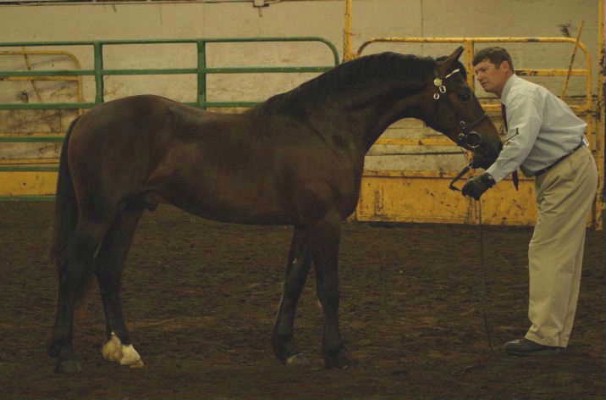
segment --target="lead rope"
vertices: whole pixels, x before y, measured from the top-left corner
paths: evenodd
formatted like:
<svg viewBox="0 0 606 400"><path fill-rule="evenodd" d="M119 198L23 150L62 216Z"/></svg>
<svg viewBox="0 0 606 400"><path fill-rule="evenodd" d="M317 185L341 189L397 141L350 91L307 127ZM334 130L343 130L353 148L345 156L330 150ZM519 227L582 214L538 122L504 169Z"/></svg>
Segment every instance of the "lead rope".
<svg viewBox="0 0 606 400"><path fill-rule="evenodd" d="M478 228L480 240L480 261L482 272L482 280L480 298L480 310L482 317L486 336L489 347L492 353L494 350L492 335L492 331L488 316L489 301L488 300L488 273L486 264L485 249L486 245L482 217L482 207L481 200L474 201L478 220Z"/></svg>
<svg viewBox="0 0 606 400"><path fill-rule="evenodd" d="M472 221L472 216L475 209L476 211L478 222L478 229L480 240L480 261L482 272L482 277L481 292L479 297L480 311L482 316L485 332L489 347L492 353L494 350L491 329L488 314L488 286L487 279L488 275L486 263L485 251L486 243L485 245L484 231L482 217L482 213L481 200L472 200L474 206L469 208L468 217L468 221ZM473 163L469 162L451 181L448 188L454 191L462 191L461 188L456 187L456 183L473 168Z"/></svg>

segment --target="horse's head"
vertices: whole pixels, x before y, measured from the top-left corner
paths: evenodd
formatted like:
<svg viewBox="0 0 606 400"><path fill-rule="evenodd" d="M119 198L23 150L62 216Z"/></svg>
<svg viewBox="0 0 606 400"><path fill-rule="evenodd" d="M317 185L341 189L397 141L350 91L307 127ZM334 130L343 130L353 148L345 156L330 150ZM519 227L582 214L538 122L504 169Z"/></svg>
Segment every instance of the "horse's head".
<svg viewBox="0 0 606 400"><path fill-rule="evenodd" d="M466 73L464 67L458 60L464 48L460 47L449 56L438 58L432 82L427 85L425 107L424 111L426 123L432 128L445 134L458 145L473 152L472 167L488 168L495 161L502 147L501 141L497 130L482 108L473 91L466 82Z"/></svg>

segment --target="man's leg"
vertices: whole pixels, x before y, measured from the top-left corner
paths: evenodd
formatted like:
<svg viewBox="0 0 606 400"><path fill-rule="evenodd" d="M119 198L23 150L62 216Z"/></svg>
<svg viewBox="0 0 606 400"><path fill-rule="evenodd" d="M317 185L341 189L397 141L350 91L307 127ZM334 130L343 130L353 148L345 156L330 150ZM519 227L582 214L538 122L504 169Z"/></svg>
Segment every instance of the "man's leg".
<svg viewBox="0 0 606 400"><path fill-rule="evenodd" d="M545 346L566 347L572 330L579 292L587 217L594 201L597 184L597 168L588 148L583 147L548 172L537 179L537 197L539 216L529 247L529 318L532 324L526 335L526 339Z"/></svg>

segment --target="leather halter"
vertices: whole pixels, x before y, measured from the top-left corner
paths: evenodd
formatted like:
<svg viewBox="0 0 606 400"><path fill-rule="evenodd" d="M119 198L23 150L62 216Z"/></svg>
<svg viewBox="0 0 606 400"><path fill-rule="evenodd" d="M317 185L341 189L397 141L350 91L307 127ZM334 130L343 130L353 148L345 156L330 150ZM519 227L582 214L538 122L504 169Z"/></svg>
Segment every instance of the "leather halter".
<svg viewBox="0 0 606 400"><path fill-rule="evenodd" d="M479 147L482 141L481 136L478 132L472 130L485 119L488 117L484 112L481 117L470 123L463 120L459 121L459 125L461 129L461 133L458 134L456 140L457 145L470 150L474 150ZM433 97L436 102L439 101L443 94L447 94L447 89L445 85L445 81L455 74L460 73L460 69L457 68L448 74L443 78L438 77L434 78L433 83L437 90L434 94Z"/></svg>
<svg viewBox="0 0 606 400"><path fill-rule="evenodd" d="M479 147L482 141L480 134L473 129L478 125L485 119L487 118L487 114L483 113L483 115L476 120L469 124L464 121L463 120L459 122L462 132L458 135L457 140L457 144L463 147L467 147L473 150Z"/></svg>
<svg viewBox="0 0 606 400"><path fill-rule="evenodd" d="M461 131L457 136L456 144L461 147L466 148L473 151L481 145L482 141L481 135L473 129L485 119L487 118L487 114L483 113L479 118L470 123L460 119L459 124ZM447 89L444 83L445 81L456 73L460 73L460 69L455 69L443 78L437 77L433 80L433 83L436 88L436 91L433 96L437 106L437 103L443 95L447 93ZM452 180L449 185L450 190L460 191L461 189L455 186L455 183L463 177L470 169L474 168L473 159L469 164L462 169Z"/></svg>

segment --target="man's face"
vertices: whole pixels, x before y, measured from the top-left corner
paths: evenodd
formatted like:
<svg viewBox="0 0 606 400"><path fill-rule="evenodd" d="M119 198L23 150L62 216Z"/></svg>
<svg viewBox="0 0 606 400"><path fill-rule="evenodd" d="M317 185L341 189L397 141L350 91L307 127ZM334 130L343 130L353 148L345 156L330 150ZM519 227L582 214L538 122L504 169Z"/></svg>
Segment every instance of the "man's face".
<svg viewBox="0 0 606 400"><path fill-rule="evenodd" d="M489 59L485 59L474 66L474 70L476 78L486 92L495 94L500 97L504 86L507 80L512 74L512 72L507 61L503 61L500 65L494 65Z"/></svg>

